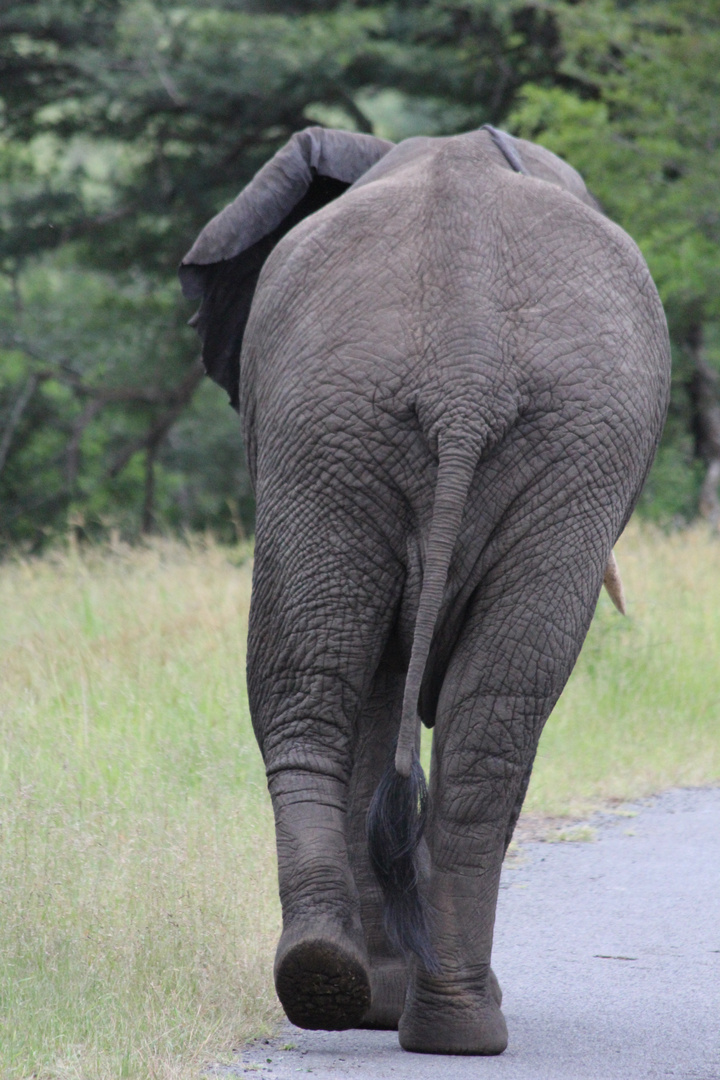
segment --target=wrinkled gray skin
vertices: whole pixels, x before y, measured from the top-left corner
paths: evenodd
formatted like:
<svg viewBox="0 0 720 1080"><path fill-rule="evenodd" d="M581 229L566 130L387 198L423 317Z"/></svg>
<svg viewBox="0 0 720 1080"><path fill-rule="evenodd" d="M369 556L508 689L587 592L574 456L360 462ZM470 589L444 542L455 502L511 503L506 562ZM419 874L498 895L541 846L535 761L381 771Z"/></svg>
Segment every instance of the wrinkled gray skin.
<svg viewBox="0 0 720 1080"><path fill-rule="evenodd" d="M276 821L283 932L276 959L276 984L287 1013L307 1027L341 1027L364 1024L396 1027L406 1050L489 1055L504 1050L508 1038L490 960L500 866L526 791L540 732L574 665L592 617L609 555L632 510L658 443L668 395L669 351L663 311L643 259L627 235L599 212L576 172L540 147L514 139L527 175L516 173L486 130L450 138L410 140L387 154L342 196L300 223L275 247L264 266L250 312L241 355L240 404L257 505L255 564L248 651L248 682L253 723L264 758ZM380 892L367 858L366 809L396 740L426 561L444 545L449 561L419 700L419 716L434 729L424 882L439 975L394 953L383 931ZM441 497L462 507L457 537L442 513Z"/></svg>

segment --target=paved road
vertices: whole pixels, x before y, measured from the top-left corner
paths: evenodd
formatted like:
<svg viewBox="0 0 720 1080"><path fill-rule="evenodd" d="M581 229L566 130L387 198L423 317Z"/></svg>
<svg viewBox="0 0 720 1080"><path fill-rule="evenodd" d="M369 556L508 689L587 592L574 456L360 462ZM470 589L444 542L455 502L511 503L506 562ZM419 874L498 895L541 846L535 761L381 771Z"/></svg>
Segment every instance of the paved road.
<svg viewBox="0 0 720 1080"><path fill-rule="evenodd" d="M520 857L505 867L498 911L493 964L505 991L504 1009L510 1033L510 1048L500 1058L465 1058L411 1054L400 1050L395 1033L354 1031L341 1033L305 1032L288 1026L277 1040L258 1044L240 1054L236 1065L222 1073L280 1080L309 1073L318 1080L465 1080L703 1080L720 1080L720 790L682 790L628 808L637 816L604 815L593 822L597 838L591 842L523 844Z"/></svg>

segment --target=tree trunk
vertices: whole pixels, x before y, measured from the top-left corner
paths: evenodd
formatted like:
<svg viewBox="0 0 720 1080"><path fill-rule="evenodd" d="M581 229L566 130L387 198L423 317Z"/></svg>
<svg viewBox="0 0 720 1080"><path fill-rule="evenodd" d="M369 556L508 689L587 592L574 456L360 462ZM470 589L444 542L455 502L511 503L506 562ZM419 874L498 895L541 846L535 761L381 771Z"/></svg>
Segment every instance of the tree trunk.
<svg viewBox="0 0 720 1080"><path fill-rule="evenodd" d="M155 443L147 447L145 465L145 482L144 497L141 524L141 531L143 535L148 535L153 531L154 517L155 477L154 471L155 459L159 445Z"/></svg>
<svg viewBox="0 0 720 1080"><path fill-rule="evenodd" d="M699 325L692 328L687 337L687 347L693 361L694 368L689 388L693 411L693 424L696 442L696 454L706 464L706 471L701 490L699 502L699 514L715 527L720 527L720 498L718 491L720 484L720 378L703 357L703 329Z"/></svg>

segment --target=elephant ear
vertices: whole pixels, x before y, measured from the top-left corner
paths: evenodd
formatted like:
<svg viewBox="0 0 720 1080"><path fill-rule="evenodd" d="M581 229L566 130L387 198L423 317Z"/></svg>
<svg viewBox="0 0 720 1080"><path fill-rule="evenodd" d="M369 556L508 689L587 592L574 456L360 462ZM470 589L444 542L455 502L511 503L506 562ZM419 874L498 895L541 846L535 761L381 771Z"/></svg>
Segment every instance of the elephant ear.
<svg viewBox="0 0 720 1080"><path fill-rule="evenodd" d="M367 135L313 127L294 134L289 141L256 175L238 197L207 224L182 262L178 272L185 297L201 299L200 308L190 321L203 341L203 361L207 374L227 391L232 407L239 409L239 359L244 331L261 268L277 242L300 221L339 196L395 146L390 142Z"/></svg>

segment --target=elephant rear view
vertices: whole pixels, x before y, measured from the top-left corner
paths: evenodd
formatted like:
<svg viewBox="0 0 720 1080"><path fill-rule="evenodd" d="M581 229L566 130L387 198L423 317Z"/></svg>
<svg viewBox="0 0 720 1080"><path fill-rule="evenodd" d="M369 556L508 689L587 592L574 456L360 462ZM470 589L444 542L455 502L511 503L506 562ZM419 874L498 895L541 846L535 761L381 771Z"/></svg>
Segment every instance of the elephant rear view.
<svg viewBox="0 0 720 1080"><path fill-rule="evenodd" d="M575 170L544 149L489 128L447 138L417 138L395 145L369 136L312 128L297 134L205 229L180 267L184 291L202 301L196 317L206 368L240 411L257 505L256 547L247 660L250 707L275 813L283 930L275 961L275 985L289 1019L308 1028L397 1027L402 1047L423 1053L496 1054L508 1043L499 987L489 964L500 870L528 784L540 733L576 661L605 575L620 602L611 549L630 515L654 455L667 406L670 360L664 315L645 263L631 239L600 212ZM429 792L418 761L420 721L434 729Z"/></svg>

